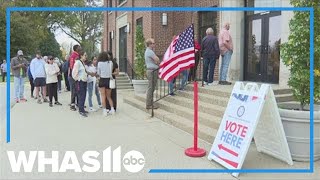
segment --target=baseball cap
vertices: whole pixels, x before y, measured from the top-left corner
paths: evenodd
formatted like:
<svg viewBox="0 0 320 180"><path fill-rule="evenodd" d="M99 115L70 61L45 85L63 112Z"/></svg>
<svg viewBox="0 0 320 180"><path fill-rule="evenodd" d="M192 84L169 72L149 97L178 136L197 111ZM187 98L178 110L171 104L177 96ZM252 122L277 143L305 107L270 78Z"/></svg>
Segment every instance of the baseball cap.
<svg viewBox="0 0 320 180"><path fill-rule="evenodd" d="M18 56L23 55L23 51L22 50L18 50L17 55L20 55Z"/></svg>

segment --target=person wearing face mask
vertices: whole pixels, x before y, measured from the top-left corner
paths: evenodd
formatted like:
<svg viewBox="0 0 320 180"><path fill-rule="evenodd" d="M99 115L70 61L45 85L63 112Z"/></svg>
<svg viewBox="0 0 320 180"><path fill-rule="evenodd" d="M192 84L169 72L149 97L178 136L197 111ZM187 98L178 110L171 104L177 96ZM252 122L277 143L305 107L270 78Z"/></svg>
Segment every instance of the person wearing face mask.
<svg viewBox="0 0 320 180"><path fill-rule="evenodd" d="M26 59L23 56L23 52L24 51L20 50L17 52L17 56L11 59L11 68L13 72L14 78L14 86L15 92L14 96L17 103L22 102L26 102L27 100L24 95L24 80L26 76L27 72L27 67L28 63Z"/></svg>
<svg viewBox="0 0 320 180"><path fill-rule="evenodd" d="M51 107L53 106L52 101L54 96L55 101L54 105L62 105L58 100L58 92L57 94L58 86L58 77L57 77L60 72L60 70L57 64L58 63L55 63L53 58L54 57L50 56L48 58L48 64L45 64L46 78L46 83L48 88L49 100L49 106Z"/></svg>

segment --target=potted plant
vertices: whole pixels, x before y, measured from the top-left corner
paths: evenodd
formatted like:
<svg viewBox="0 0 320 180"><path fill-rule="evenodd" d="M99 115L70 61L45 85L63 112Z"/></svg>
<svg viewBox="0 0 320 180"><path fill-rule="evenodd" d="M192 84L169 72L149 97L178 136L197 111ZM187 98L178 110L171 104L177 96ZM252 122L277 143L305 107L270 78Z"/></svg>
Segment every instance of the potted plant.
<svg viewBox="0 0 320 180"><path fill-rule="evenodd" d="M285 65L290 68L290 77L288 83L292 90L293 95L297 102L283 103L279 104L279 110L293 160L300 161L310 161L310 111L309 107L310 101L310 57L309 59L310 51L310 39L309 12L295 11L293 17L290 22L290 34L287 42L281 45L281 56ZM314 37L314 100L314 160L320 160L320 106L315 104L320 100L320 50L320 21L315 20L320 18L320 5L319 1L309 1L291 0L291 4L296 7L314 7L315 12Z"/></svg>
<svg viewBox="0 0 320 180"><path fill-rule="evenodd" d="M143 31L141 26L137 26L136 31L135 50L135 58L136 56L134 63L134 77L132 81L134 88L135 93L138 94L142 94L146 92L148 85L148 81L146 78L146 69L144 56L145 50L144 40L145 41L143 34Z"/></svg>

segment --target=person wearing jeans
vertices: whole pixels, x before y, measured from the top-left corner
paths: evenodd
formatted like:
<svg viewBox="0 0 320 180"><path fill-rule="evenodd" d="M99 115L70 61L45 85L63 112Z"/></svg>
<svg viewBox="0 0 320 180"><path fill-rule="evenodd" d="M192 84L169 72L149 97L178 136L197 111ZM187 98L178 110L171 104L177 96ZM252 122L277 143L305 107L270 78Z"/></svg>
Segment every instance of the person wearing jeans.
<svg viewBox="0 0 320 180"><path fill-rule="evenodd" d="M88 77L87 84L88 98L89 108L89 112L94 112L97 110L93 108L92 98L93 94L93 89L95 92L95 94L97 98L97 100L99 107L103 107L101 106L101 102L99 90L97 86L96 85L96 77L94 76L89 75ZM97 73L96 67L91 63L93 62L88 62L86 66L85 65L87 72L95 74Z"/></svg>
<svg viewBox="0 0 320 180"><path fill-rule="evenodd" d="M219 46L218 39L217 37L213 35L213 30L212 28L208 28L206 31L206 33L207 35L203 38L201 48L202 46L202 55L204 60L203 69L203 80L205 83L206 84L210 86L213 85L214 77L214 72L216 61L216 59L218 59L220 55L220 51ZM208 74L208 69L209 71L209 77Z"/></svg>
<svg viewBox="0 0 320 180"><path fill-rule="evenodd" d="M169 94L170 96L174 96L175 95L174 91L175 81L176 83L176 78L174 78L168 83L169 87Z"/></svg>
<svg viewBox="0 0 320 180"><path fill-rule="evenodd" d="M229 31L230 27L230 25L229 23L225 23L222 30L220 31L219 38L219 45L222 57L221 65L220 70L220 79L219 84L224 85L230 85L233 83L226 81L228 72L229 65L231 60L231 58L233 51L233 44L231 35Z"/></svg>
<svg viewBox="0 0 320 180"><path fill-rule="evenodd" d="M17 53L17 57L12 58L11 63L11 67L13 72L14 78L15 97L15 99L17 103L21 102L25 102L27 101L25 97L24 96L24 80L26 76L27 72L27 65L28 65L27 61L23 56L23 51L21 50L20 49Z"/></svg>
<svg viewBox="0 0 320 180"><path fill-rule="evenodd" d="M182 73L182 77L180 86L179 90L185 90L185 86L187 85L188 76L189 74L188 70L184 70L180 73Z"/></svg>
<svg viewBox="0 0 320 180"><path fill-rule="evenodd" d="M73 67L72 73L72 77L75 81L75 88L77 95L78 100L79 114L84 117L87 117L87 111L85 111L84 106L86 97L87 85L87 81L88 75L86 71L84 63L86 60L87 56L85 52L81 51L79 54L80 58L80 60L76 60L76 61Z"/></svg>

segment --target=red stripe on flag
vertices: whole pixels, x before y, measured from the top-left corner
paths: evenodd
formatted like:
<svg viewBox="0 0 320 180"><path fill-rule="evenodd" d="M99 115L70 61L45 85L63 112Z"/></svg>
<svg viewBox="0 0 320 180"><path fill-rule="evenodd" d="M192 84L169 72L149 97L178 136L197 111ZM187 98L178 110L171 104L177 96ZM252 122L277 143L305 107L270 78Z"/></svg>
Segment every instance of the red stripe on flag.
<svg viewBox="0 0 320 180"><path fill-rule="evenodd" d="M194 66L195 64L195 58L193 57L191 57L189 58L174 64L169 68L165 71L164 71L160 74L160 78L164 79L164 80L168 79L165 77L172 72L185 70L190 68Z"/></svg>

